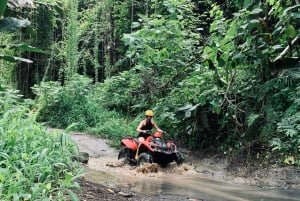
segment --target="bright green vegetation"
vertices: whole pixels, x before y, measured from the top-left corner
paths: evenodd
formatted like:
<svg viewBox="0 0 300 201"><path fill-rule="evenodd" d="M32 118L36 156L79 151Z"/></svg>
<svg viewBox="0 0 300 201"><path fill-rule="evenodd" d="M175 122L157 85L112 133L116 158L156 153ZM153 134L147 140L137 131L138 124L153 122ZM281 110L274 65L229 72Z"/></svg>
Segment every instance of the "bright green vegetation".
<svg viewBox="0 0 300 201"><path fill-rule="evenodd" d="M43 200L51 201L66 200L66 197L70 197L73 201L78 199L71 189L80 188L76 180L81 174L81 167L79 163L71 160L74 156L78 155L78 148L69 138L67 134L55 132L46 132L44 127L34 121L34 116L28 107L30 101L22 101L18 94L1 86L0 91L1 112L0 115L0 170L0 200Z"/></svg>
<svg viewBox="0 0 300 201"><path fill-rule="evenodd" d="M100 135L103 137L108 138L113 140L114 145L120 145L119 141L122 137L130 135L135 135L135 128L138 123L137 121L130 121L121 113L114 111L110 111L100 104L102 101L98 91L100 87L93 84L91 79L83 76L74 75L74 78L68 82L62 87L59 82L43 82L39 87L34 88L34 92L38 95L39 99L37 100L38 104L34 106L38 108L36 114L38 122L45 122L49 127L64 128L70 126L73 130L84 131L93 134Z"/></svg>
<svg viewBox="0 0 300 201"><path fill-rule="evenodd" d="M116 146L122 137L129 135L136 135L135 129L145 110L150 108L155 111L155 119L162 129L168 131L165 137L180 141L180 145L196 149L221 152L232 159L238 154L245 153L246 161L258 161L265 165L271 163L300 166L300 66L299 62L300 6L298 1L282 0L251 1L177 0L152 1L112 0L97 1L93 0L45 0L36 2L36 9L28 8L21 10L17 7L5 11L2 21L14 30L23 26L22 31L1 33L0 66L1 82L14 86L27 98L33 98L34 120L52 127L64 128L68 127L112 139ZM31 19L31 25L19 18L19 24L6 18L16 15ZM1 1L0 10L3 14L3 6ZM18 63L11 63L11 61L23 61Z"/></svg>

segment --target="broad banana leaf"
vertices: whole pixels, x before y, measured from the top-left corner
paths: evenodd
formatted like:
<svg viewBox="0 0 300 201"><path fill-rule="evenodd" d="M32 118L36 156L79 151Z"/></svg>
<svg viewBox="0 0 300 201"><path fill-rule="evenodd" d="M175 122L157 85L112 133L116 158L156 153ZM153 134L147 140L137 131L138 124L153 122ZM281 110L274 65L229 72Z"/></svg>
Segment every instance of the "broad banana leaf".
<svg viewBox="0 0 300 201"><path fill-rule="evenodd" d="M18 19L13 17L1 18L3 15L7 6L9 9L24 8L24 7L29 8L35 8L33 1L34 0L0 0L0 32L3 31L12 31L19 30L20 28L29 26L31 24L29 20L25 19ZM33 52L46 53L46 52L40 49L30 46L22 44L18 44L16 45L9 45L10 48L14 48L18 49L22 51L29 51ZM0 59L1 59L6 61L15 62L19 61L27 63L33 63L33 61L29 59L18 57L7 55L0 54Z"/></svg>
<svg viewBox="0 0 300 201"><path fill-rule="evenodd" d="M37 53L49 54L49 52L43 50L29 45L23 44L11 44L10 43L9 48L13 49L12 48L22 51L36 52Z"/></svg>
<svg viewBox="0 0 300 201"><path fill-rule="evenodd" d="M33 61L29 59L18 57L3 55L0 54L0 59L2 59L6 61L13 62L21 61L27 63L33 63Z"/></svg>
<svg viewBox="0 0 300 201"><path fill-rule="evenodd" d="M9 48L14 48L19 50L24 51L34 52L47 54L48 52L38 48L33 47L29 45L23 44L12 44L14 45L9 45ZM29 59L19 57L4 55L0 54L0 59L11 62L15 62L19 61L27 63L33 63L33 61Z"/></svg>
<svg viewBox="0 0 300 201"><path fill-rule="evenodd" d="M32 23L26 19L19 19L12 17L8 17L6 18L0 19L0 31L14 31L19 29L20 28L29 26Z"/></svg>

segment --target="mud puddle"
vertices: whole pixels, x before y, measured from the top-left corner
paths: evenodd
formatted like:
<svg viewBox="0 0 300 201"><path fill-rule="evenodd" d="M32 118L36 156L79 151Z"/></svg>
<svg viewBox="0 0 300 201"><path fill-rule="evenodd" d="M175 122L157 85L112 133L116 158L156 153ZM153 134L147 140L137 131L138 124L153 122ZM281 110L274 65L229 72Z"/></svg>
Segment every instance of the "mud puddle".
<svg viewBox="0 0 300 201"><path fill-rule="evenodd" d="M155 164L145 167L133 167L126 164L121 160L117 161L118 151L108 145L106 140L83 134L71 134L72 139L78 144L80 151L87 152L90 156L89 161L85 168L85 179L95 183L103 184L109 187L122 189L144 195L144 201L149 200L188 200L235 201L248 201L252 200L265 201L288 201L300 201L300 186L296 185L286 189L265 187L259 187L255 186L255 178L230 177L223 171L224 167L210 166L200 161L194 161L191 163L185 163L179 167L172 163L168 168L161 168Z"/></svg>

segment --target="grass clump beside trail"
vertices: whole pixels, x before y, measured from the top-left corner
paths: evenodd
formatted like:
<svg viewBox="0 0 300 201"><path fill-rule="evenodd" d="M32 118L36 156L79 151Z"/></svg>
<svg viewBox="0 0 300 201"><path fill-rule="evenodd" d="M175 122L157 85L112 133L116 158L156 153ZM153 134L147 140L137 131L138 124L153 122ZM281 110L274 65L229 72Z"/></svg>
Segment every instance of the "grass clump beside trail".
<svg viewBox="0 0 300 201"><path fill-rule="evenodd" d="M76 178L80 177L82 169L78 162L72 161L72 156L78 154L78 149L74 143L69 139L67 134L59 133L55 132L51 133L46 132L42 125L36 123L33 116L24 104L18 105L11 104L5 107L0 114L0 201L15 200L39 200L48 201L53 200L57 201L69 199L74 200L78 200L77 196L70 190L74 188L80 188L76 182ZM5 93L1 93L0 100L7 103L11 100Z"/></svg>

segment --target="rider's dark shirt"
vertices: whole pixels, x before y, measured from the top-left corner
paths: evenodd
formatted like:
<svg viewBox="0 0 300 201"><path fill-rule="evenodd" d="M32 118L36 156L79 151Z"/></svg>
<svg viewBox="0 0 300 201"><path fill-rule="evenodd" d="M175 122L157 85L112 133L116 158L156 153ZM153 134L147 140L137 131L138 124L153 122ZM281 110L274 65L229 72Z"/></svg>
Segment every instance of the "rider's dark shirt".
<svg viewBox="0 0 300 201"><path fill-rule="evenodd" d="M146 119L146 124L140 128L142 129L140 130L152 130L153 126L152 122L151 121L147 121ZM152 134L144 133L140 132L138 136L139 137L144 137L145 139L151 135Z"/></svg>

